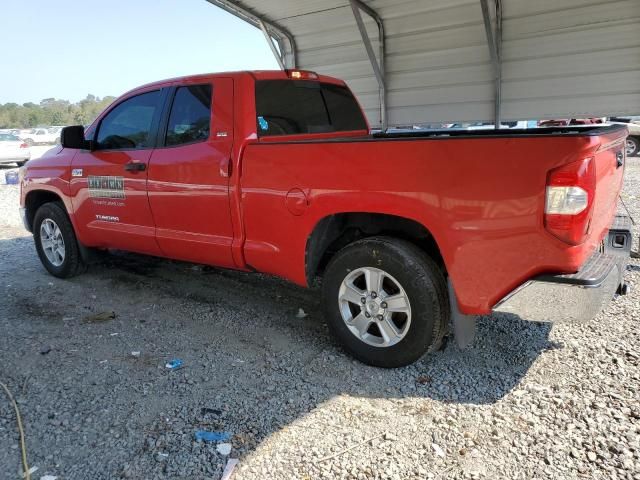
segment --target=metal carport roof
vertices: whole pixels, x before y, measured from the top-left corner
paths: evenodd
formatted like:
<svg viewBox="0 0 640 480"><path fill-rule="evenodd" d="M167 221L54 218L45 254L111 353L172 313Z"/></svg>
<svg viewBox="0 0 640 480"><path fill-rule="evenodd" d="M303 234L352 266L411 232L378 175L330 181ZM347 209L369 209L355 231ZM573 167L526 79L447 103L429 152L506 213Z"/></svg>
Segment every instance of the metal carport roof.
<svg viewBox="0 0 640 480"><path fill-rule="evenodd" d="M640 0L258 0L206 0L263 29L282 67L304 68L343 78L358 96L372 125L404 125L456 121L483 121L618 115L640 113Z"/></svg>

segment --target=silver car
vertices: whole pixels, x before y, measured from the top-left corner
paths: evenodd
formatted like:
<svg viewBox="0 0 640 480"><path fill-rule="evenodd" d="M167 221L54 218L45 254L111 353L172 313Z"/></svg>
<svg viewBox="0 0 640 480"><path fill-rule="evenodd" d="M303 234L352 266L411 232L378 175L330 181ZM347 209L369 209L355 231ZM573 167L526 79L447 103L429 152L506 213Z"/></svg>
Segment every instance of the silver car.
<svg viewBox="0 0 640 480"><path fill-rule="evenodd" d="M0 164L16 163L19 167L25 164L31 157L30 147L16 136L4 133L0 135Z"/></svg>

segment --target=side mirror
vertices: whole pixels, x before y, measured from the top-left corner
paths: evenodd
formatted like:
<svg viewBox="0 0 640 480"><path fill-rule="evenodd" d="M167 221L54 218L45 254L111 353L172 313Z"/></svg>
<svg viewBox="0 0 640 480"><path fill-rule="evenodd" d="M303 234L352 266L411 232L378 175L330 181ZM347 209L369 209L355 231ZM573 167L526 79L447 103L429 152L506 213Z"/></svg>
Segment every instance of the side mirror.
<svg viewBox="0 0 640 480"><path fill-rule="evenodd" d="M85 139L84 132L84 126L80 125L72 126L64 127L61 131L60 140L62 147L66 148L81 149L90 149L91 147L90 143Z"/></svg>

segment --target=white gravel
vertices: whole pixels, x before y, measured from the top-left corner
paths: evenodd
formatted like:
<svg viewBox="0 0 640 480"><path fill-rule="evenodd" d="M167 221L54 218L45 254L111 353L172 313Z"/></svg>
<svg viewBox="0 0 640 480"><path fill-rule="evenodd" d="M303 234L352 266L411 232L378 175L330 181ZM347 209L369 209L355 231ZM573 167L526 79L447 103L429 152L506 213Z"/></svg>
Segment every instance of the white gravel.
<svg viewBox="0 0 640 480"><path fill-rule="evenodd" d="M0 380L8 384L19 400L25 423L30 463L39 467L38 475L57 475L61 479L163 478L219 479L228 458L241 458L233 480L296 479L613 479L640 480L640 295L640 262L633 260L626 275L633 293L616 299L602 314L588 324L549 326L498 315L480 319L475 344L462 352L453 344L405 369L383 370L362 365L341 352L328 337L315 291L306 291L272 278L217 270L130 255L117 255L69 282L46 276L15 213L18 188L0 185ZM19 452L13 413L0 396L0 478L18 478ZM625 198L636 219L640 219L640 158L628 159ZM229 431L233 436L230 456L219 454L216 444L198 443L192 438L197 429ZM103 323L86 323L86 315L114 309L117 318ZM164 364L175 357L184 360L184 368L170 373ZM308 316L299 318L300 307Z"/></svg>

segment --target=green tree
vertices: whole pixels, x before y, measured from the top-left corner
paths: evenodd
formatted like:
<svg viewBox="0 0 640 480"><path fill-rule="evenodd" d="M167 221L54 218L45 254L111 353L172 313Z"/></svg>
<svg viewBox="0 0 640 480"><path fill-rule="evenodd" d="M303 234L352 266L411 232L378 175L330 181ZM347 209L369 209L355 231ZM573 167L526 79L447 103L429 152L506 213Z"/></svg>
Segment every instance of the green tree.
<svg viewBox="0 0 640 480"><path fill-rule="evenodd" d="M85 125L89 124L99 115L101 111L113 101L115 97L108 96L101 99L93 94L88 94L85 99L75 103L64 100L52 98L42 99L39 104L28 102L21 105L13 103L0 104L0 128L31 128L39 126L80 124Z"/></svg>

